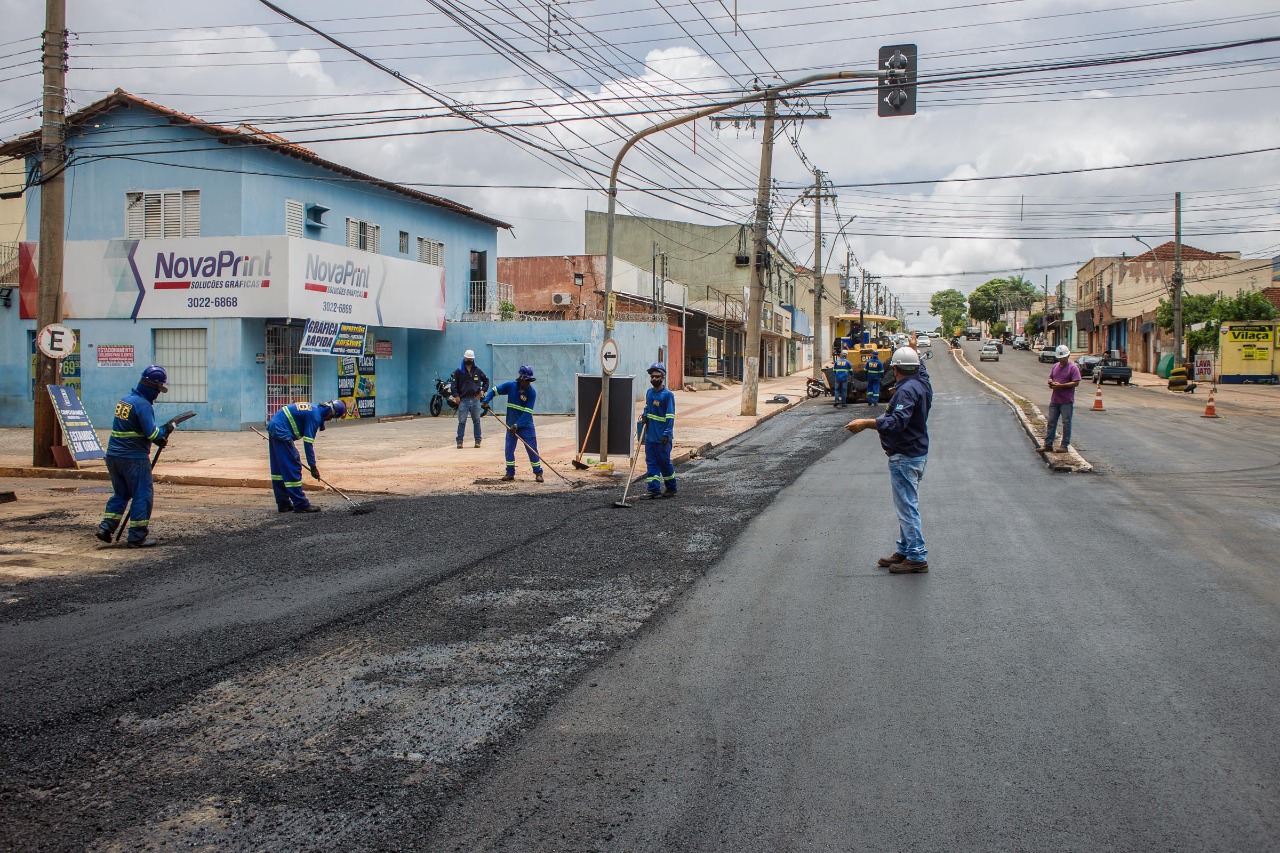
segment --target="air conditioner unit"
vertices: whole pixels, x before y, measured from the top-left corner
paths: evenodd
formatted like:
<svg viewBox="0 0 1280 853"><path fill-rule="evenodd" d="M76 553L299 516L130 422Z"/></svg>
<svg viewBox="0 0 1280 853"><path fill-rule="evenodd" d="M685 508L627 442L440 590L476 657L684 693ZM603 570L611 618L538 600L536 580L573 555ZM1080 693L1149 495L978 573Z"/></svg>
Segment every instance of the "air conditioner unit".
<svg viewBox="0 0 1280 853"><path fill-rule="evenodd" d="M572 304L572 294L568 292L557 292L552 294L552 304L558 306L568 306Z"/></svg>

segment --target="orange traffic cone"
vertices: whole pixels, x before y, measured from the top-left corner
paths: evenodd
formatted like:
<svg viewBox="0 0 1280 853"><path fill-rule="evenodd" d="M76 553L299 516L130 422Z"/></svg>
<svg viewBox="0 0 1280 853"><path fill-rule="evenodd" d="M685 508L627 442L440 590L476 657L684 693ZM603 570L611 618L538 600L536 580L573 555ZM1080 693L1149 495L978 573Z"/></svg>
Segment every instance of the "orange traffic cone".
<svg viewBox="0 0 1280 853"><path fill-rule="evenodd" d="M1220 417L1216 412L1214 397L1217 388L1211 388L1208 401L1204 413L1201 417L1208 418L1216 418Z"/></svg>
<svg viewBox="0 0 1280 853"><path fill-rule="evenodd" d="M1101 387L1099 386L1096 391L1094 403L1091 411L1106 411L1103 405Z"/></svg>

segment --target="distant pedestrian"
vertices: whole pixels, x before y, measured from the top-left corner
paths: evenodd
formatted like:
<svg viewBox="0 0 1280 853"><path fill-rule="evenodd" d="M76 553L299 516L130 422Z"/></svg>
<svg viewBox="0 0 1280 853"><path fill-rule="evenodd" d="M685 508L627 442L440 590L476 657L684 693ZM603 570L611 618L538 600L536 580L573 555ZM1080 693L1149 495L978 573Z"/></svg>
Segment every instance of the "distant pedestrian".
<svg viewBox="0 0 1280 853"><path fill-rule="evenodd" d="M864 365L867 384L866 397L868 405L872 407L878 407L881 384L885 371L883 363L879 359L874 349Z"/></svg>
<svg viewBox="0 0 1280 853"><path fill-rule="evenodd" d="M833 373L835 389L835 407L847 407L848 388L853 368L847 357L847 351L836 356L833 365Z"/></svg>
<svg viewBox="0 0 1280 853"><path fill-rule="evenodd" d="M536 482L544 482L541 462L537 449L537 439L533 418L536 391L532 383L536 381L532 367L524 364L518 369L518 378L514 381L505 382L486 392L482 401L483 410L488 411L490 403L498 393L507 396L506 411L505 473L501 480L510 481L515 480L515 453L518 440L522 440L529 457Z"/></svg>
<svg viewBox="0 0 1280 853"><path fill-rule="evenodd" d="M882 447L887 455L893 501L899 522L900 533L894 554L877 560L878 565L894 573L928 573L927 553L919 509L919 486L926 466L929 442L927 422L932 400L932 389L917 352L908 346L895 351L890 362L896 381L892 404L880 418L862 418L851 421L845 427L852 435L871 428L879 433Z"/></svg>
<svg viewBox="0 0 1280 853"><path fill-rule="evenodd" d="M1071 441L1075 389L1081 381L1081 374L1077 365L1070 361L1070 348L1064 344L1058 346L1055 351L1057 360L1050 372L1047 385L1052 391L1050 399L1046 431L1042 451L1049 452L1053 450L1053 443L1059 421L1062 423L1062 443L1058 450L1066 452Z"/></svg>
<svg viewBox="0 0 1280 853"><path fill-rule="evenodd" d="M475 363L475 355L473 349L464 351L462 365L451 375L452 387L458 409L457 448L462 449L467 417L470 416L473 422L474 447L480 447L482 438L481 416L482 412L481 398L489 388L489 379Z"/></svg>
<svg viewBox="0 0 1280 853"><path fill-rule="evenodd" d="M312 505L302 489L302 465L295 441L302 440L309 471L314 479L319 479L320 475L315 456L314 442L318 432L325 429L325 423L334 418L344 418L347 412L346 404L341 399L319 403L302 402L287 404L274 414L267 426L272 487L279 512L311 513L320 511L320 507Z"/></svg>
<svg viewBox="0 0 1280 853"><path fill-rule="evenodd" d="M646 498L675 497L678 491L671 456L674 434L675 412L675 399L673 393L665 387L666 371L664 364L654 362L648 370L651 386L646 392L644 409L637 424L644 424L644 444L647 470L646 479Z"/></svg>
<svg viewBox="0 0 1280 853"><path fill-rule="evenodd" d="M153 507L153 481L150 460L150 445L164 448L169 434L167 428L156 424L153 405L159 394L167 392L167 373L163 367L151 365L142 371L139 384L116 404L111 436L105 454L106 467L111 479L113 494L107 501L103 519L95 536L101 541L110 543L128 505L129 511L127 546L138 548L155 546L159 541L148 537L149 521Z"/></svg>

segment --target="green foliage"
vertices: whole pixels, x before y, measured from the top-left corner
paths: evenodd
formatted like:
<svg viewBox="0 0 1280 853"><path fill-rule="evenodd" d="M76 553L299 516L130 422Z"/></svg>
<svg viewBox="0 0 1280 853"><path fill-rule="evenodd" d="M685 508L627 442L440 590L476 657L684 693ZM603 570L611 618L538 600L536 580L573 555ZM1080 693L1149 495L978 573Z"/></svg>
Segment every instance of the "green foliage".
<svg viewBox="0 0 1280 853"><path fill-rule="evenodd" d="M941 320L940 328L954 333L957 328L962 328L966 318L966 300L964 294L955 288L936 292L931 297L929 313L934 316L939 316Z"/></svg>
<svg viewBox="0 0 1280 853"><path fill-rule="evenodd" d="M516 307L514 303L505 301L500 303L499 310L501 320L510 320L514 319L516 311Z"/></svg>
<svg viewBox="0 0 1280 853"><path fill-rule="evenodd" d="M998 339L1003 338L1008 329L1008 324L1002 321L990 325L992 337Z"/></svg>
<svg viewBox="0 0 1280 853"><path fill-rule="evenodd" d="M1208 350L1218 350L1221 322L1243 322L1274 319L1277 314L1276 309L1260 291L1240 291L1233 297L1214 295L1184 295L1182 302L1184 331L1186 329L1187 353ZM1162 299L1156 310L1156 324L1167 332L1173 329L1172 302ZM1190 331L1189 326L1203 322L1207 324L1205 329Z"/></svg>
<svg viewBox="0 0 1280 853"><path fill-rule="evenodd" d="M969 296L969 316L975 320L994 322L1004 310L1028 310L1037 297L1038 292L1033 284L1018 274L1009 278L1000 278L991 280L978 287Z"/></svg>
<svg viewBox="0 0 1280 853"><path fill-rule="evenodd" d="M1024 328L1026 333L1029 337L1044 332L1042 327L1044 318L1043 312L1036 312L1029 315Z"/></svg>

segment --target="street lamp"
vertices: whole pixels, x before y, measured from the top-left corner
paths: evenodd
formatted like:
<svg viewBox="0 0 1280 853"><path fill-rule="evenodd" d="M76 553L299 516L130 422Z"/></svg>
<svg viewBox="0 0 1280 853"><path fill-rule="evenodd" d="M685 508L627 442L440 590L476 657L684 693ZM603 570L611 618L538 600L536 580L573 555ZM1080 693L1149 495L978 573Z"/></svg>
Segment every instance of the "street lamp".
<svg viewBox="0 0 1280 853"><path fill-rule="evenodd" d="M1151 252L1162 280L1165 290L1169 294L1174 312L1173 323L1175 362L1180 364L1183 357L1182 353L1183 327L1182 323L1180 275L1175 268L1176 289L1164 275L1162 265L1156 250L1138 236L1132 235L1134 240L1141 243Z"/></svg>

